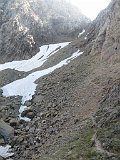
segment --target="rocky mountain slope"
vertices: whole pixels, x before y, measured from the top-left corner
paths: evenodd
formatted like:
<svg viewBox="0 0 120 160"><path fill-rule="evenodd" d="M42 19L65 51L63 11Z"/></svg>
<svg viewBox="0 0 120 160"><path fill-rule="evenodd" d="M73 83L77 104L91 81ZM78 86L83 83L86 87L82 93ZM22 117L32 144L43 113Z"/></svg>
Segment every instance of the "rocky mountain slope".
<svg viewBox="0 0 120 160"><path fill-rule="evenodd" d="M55 49L51 50L51 45L47 46L48 50L44 50L45 55L51 51L44 63L39 67L30 69L28 72L23 68L25 62L21 61L18 65L13 67L14 62L0 66L0 75L3 75L1 82L0 113L2 121L0 126L4 126L4 132L0 127L0 132L2 136L0 140L0 145L10 144L12 148L12 153L15 153L11 157L15 160L19 159L24 160L24 159L47 160L120 160L120 154L119 152L120 148L120 49L119 45L120 31L120 4L119 0L112 0L109 6L99 14L97 18L92 22L81 36L62 48L60 44L56 44L60 46ZM18 111L21 104L21 100L28 91L28 98L24 105L28 107L21 114L22 117L26 117L32 120L28 122L18 118ZM12 131L6 136L7 125L11 126L14 130L14 135ZM8 81L10 74L3 74L9 71L14 73L15 77L10 77L10 81ZM36 74L43 73L46 74L40 76L36 78ZM35 93L31 92L33 85L35 88ZM25 86L24 84L28 84L23 93L22 91ZM33 81L35 83L31 83L29 76ZM37 61L42 58L38 56ZM13 72L11 68L17 69ZM20 80L15 82L15 78ZM48 71L49 75L44 72ZM29 62L27 60L26 67ZM51 69L55 68L51 73Z"/></svg>
<svg viewBox="0 0 120 160"><path fill-rule="evenodd" d="M86 26L90 21L91 20L87 19L84 15L82 15L78 9L70 4L64 0L55 0L57 1L49 0L45 0L47 1L41 0L11 0L13 1L5 0L1 0L0 3L0 57L1 57L0 61L1 63L7 61L31 58L34 54L38 52L40 46L44 44L60 42L73 40Z"/></svg>

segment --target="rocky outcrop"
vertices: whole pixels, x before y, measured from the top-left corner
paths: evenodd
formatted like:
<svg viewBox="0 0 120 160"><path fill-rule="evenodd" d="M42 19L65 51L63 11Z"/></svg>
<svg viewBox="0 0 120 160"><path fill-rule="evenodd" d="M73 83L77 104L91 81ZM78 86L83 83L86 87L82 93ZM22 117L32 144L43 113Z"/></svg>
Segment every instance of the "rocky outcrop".
<svg viewBox="0 0 120 160"><path fill-rule="evenodd" d="M119 0L112 0L110 4L105 10L101 11L101 12L98 16L88 28L88 29L85 34L86 34L88 39L88 43L92 43L91 48L91 54L93 55L97 54L101 54L101 60L105 61L109 59L114 56L114 58L112 58L113 63L119 62L120 58L119 60L120 45L119 44L120 38L119 33L120 35L120 27L119 29L120 23L120 4Z"/></svg>
<svg viewBox="0 0 120 160"><path fill-rule="evenodd" d="M15 60L22 59L27 59L34 55L37 51L38 53L39 48L42 44L58 42L66 41L70 41L77 36L78 33L82 31L83 28L85 28L89 21L85 16L80 13L78 9L73 6L71 6L68 2L59 0L54 1L52 0L47 1L39 0L41 1L35 0L14 0L10 1L6 0L2 0L0 3L0 55L1 57L0 62Z"/></svg>
<svg viewBox="0 0 120 160"><path fill-rule="evenodd" d="M0 136L2 136L6 142L7 140L8 142L8 139L14 136L14 129L6 123L1 119L0 120Z"/></svg>
<svg viewBox="0 0 120 160"><path fill-rule="evenodd" d="M120 48L120 26L119 28L120 24L120 1L117 0L113 5L107 21L108 21L108 25L105 27L104 25L105 31L103 32L106 32L105 40L103 44L103 46L101 52L102 52L101 57L104 60L109 59L112 55L116 55L115 56L113 63L120 62L120 56L119 58Z"/></svg>

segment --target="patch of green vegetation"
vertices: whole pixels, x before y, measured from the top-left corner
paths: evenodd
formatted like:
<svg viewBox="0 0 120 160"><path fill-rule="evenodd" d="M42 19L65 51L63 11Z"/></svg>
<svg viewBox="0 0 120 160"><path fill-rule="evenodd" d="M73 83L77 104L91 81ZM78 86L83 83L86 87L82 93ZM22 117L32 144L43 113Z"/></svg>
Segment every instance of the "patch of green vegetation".
<svg viewBox="0 0 120 160"><path fill-rule="evenodd" d="M92 160L94 157L94 160L107 160L105 159L101 159L102 155L99 154L101 153L97 153L94 147L94 146L90 145L92 144L92 141L91 141L94 134L94 131L92 127L91 129L92 123L89 119L86 124L83 125L85 126L81 128L83 129L80 129L79 133L74 133L73 137L64 147L59 149L58 151L53 154L48 156L49 157L43 158L38 159L41 160Z"/></svg>
<svg viewBox="0 0 120 160"><path fill-rule="evenodd" d="M111 141L110 147L113 152L115 153L119 153L120 155L119 151L120 153L120 139L116 138L113 138Z"/></svg>
<svg viewBox="0 0 120 160"><path fill-rule="evenodd" d="M69 143L70 147L68 146L71 153L71 154L66 156L66 160L76 160L80 158L81 157L86 157L87 159L87 155L89 157L92 147L91 146L91 140L93 136L93 134L94 134L92 129L91 128L87 130L86 130L85 134L81 135L78 136L80 137L76 140L72 142Z"/></svg>
<svg viewBox="0 0 120 160"><path fill-rule="evenodd" d="M119 128L120 124L118 120L118 123L117 120L112 120L114 121L110 121L107 126L106 126L102 128L98 128L97 135L98 138L102 143L103 144L105 145L103 146L105 150L109 151L116 154L120 155L120 141L119 134L120 130Z"/></svg>
<svg viewBox="0 0 120 160"><path fill-rule="evenodd" d="M89 119L89 121L86 121L86 122L82 128L81 127L79 133L73 133L73 137L72 138L66 145L61 148L56 152L55 153L51 153L51 155L46 155L41 158L37 159L38 160L112 160L112 157L110 157L104 154L97 152L95 146L93 145L92 147L92 140L94 133L94 131L92 127L91 129L92 123ZM109 130L106 128L100 128L99 131L99 137L100 139L104 139L105 133ZM119 143L117 139L114 139L114 143L116 147ZM117 157L113 156L113 160L120 160L120 159L117 154ZM116 148L113 149L116 150Z"/></svg>

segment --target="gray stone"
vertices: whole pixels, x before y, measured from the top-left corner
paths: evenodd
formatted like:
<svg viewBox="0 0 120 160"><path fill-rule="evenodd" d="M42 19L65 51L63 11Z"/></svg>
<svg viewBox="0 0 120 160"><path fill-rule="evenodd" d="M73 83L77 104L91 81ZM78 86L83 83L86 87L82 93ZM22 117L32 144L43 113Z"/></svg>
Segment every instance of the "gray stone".
<svg viewBox="0 0 120 160"><path fill-rule="evenodd" d="M28 109L24 110L21 114L22 117L27 117L31 119L33 119L35 115L35 114L31 109Z"/></svg>
<svg viewBox="0 0 120 160"><path fill-rule="evenodd" d="M0 145L3 145L5 142L3 138L0 138Z"/></svg>
<svg viewBox="0 0 120 160"><path fill-rule="evenodd" d="M25 104L25 106L31 106L31 102L30 101L26 101Z"/></svg>
<svg viewBox="0 0 120 160"><path fill-rule="evenodd" d="M31 119L33 119L35 115L34 112L29 112L26 114L26 118L27 117Z"/></svg>
<svg viewBox="0 0 120 160"><path fill-rule="evenodd" d="M4 160L5 159L0 156L0 160Z"/></svg>
<svg viewBox="0 0 120 160"><path fill-rule="evenodd" d="M2 96L3 91L4 90L0 89L0 96Z"/></svg>
<svg viewBox="0 0 120 160"><path fill-rule="evenodd" d="M34 103L40 103L44 100L44 96L40 95L39 95L35 96L35 98L33 100Z"/></svg>
<svg viewBox="0 0 120 160"><path fill-rule="evenodd" d="M14 128L13 128L2 120L1 118L0 120L0 134L5 140L6 141L10 138L14 136Z"/></svg>
<svg viewBox="0 0 120 160"><path fill-rule="evenodd" d="M11 126L17 126L19 122L17 119L12 119L9 121L10 125Z"/></svg>

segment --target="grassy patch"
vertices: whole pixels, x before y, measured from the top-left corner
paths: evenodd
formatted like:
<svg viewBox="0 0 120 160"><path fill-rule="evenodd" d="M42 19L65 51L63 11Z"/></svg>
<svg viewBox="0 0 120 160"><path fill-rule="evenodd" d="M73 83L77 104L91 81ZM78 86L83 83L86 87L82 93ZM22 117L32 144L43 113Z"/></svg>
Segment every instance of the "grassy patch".
<svg viewBox="0 0 120 160"><path fill-rule="evenodd" d="M94 130L91 128L92 124L92 123L90 120L86 122L82 128L83 129L80 129L79 133L74 133L73 137L66 145L61 148L56 152L55 153L51 153L51 155L44 155L40 158L36 160L111 160L112 157L107 157L107 155L104 155L97 152L94 146L91 146L91 140L94 134ZM104 129L100 129L100 135L104 137L104 133L108 130ZM113 158L115 160L120 160L118 156ZM114 144L115 142L115 147L117 142L118 144L118 142L115 138Z"/></svg>
<svg viewBox="0 0 120 160"><path fill-rule="evenodd" d="M95 149L94 151L94 147L91 147L91 140L94 134L94 132L92 128L91 129L92 122L89 120L79 132L80 133L74 133L74 135L72 139L68 142L69 143L64 146L64 147L60 149L56 152L50 156L43 158L38 159L41 160L81 160L79 159L84 160L90 160L91 157L95 157L98 153L96 153Z"/></svg>
<svg viewBox="0 0 120 160"><path fill-rule="evenodd" d="M120 128L119 130L120 123L116 121L111 121L113 122L107 123L109 124L105 127L98 129L97 136L98 138L102 143L103 144L105 145L103 147L107 150L113 153L120 155L120 143L119 134Z"/></svg>

